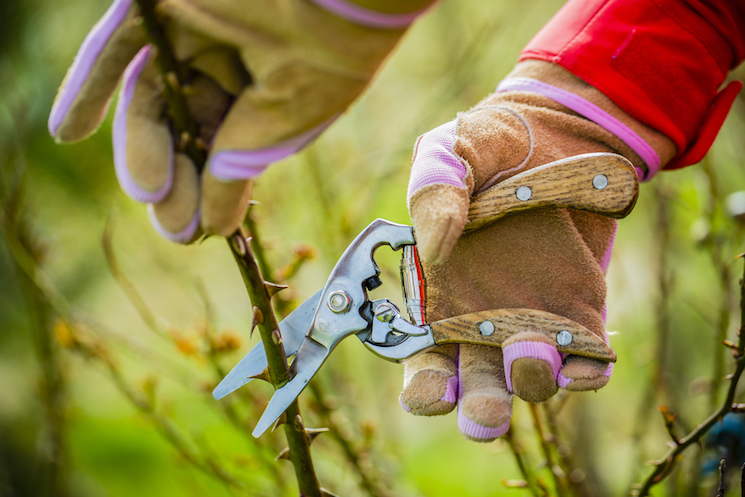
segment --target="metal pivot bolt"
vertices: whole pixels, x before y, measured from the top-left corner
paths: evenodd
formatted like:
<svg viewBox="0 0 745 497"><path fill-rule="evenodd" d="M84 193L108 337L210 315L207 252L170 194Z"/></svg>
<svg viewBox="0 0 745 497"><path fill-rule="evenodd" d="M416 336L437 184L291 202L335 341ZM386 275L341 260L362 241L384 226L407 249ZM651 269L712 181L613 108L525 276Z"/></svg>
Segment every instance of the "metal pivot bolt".
<svg viewBox="0 0 745 497"><path fill-rule="evenodd" d="M608 179L605 175L601 174L598 174L593 178L592 183L595 189L601 190L607 187L608 185Z"/></svg>
<svg viewBox="0 0 745 497"><path fill-rule="evenodd" d="M495 326L492 322L487 320L482 322L478 325L479 332L484 336L489 336L493 334L495 330Z"/></svg>
<svg viewBox="0 0 745 497"><path fill-rule="evenodd" d="M349 295L342 290L332 292L329 296L327 304L330 309L335 313L342 313L346 312L349 308L352 301Z"/></svg>
<svg viewBox="0 0 745 497"><path fill-rule="evenodd" d="M517 188L516 192L516 196L519 200L524 201L526 201L530 199L532 195L532 191L530 187L526 186L521 186Z"/></svg>
<svg viewBox="0 0 745 497"><path fill-rule="evenodd" d="M570 332L566 330L562 330L557 334L556 339L557 343L561 346L567 346L572 343L573 337Z"/></svg>

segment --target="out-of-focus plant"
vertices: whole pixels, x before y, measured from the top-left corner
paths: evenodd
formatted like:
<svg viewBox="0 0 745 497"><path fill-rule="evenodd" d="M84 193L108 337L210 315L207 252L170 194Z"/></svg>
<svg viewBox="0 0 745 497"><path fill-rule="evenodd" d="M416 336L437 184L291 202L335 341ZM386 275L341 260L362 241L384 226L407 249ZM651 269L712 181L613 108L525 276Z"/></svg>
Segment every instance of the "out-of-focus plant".
<svg viewBox="0 0 745 497"><path fill-rule="evenodd" d="M271 392L261 384L242 389L218 403L209 395L213 387L251 344L252 316L257 328L267 318L251 312L257 302L245 297L229 252L214 240L187 249L162 245L138 233L138 220L115 192L108 141L101 133L85 144L64 150L51 144L42 125L58 80L50 67L70 62L46 58L79 15L87 29L97 15L85 13L89 0L2 2L0 28L0 196L2 217L0 331L0 496L8 488L20 495L130 495L135 487L145 495L296 495L292 466L286 461L281 430L254 440L249 434ZM736 254L743 250L743 227L729 212L737 213L737 194L745 182L742 154L743 102L739 100L714 152L700 166L662 175L642 190L638 209L622 223L610 276L609 327L621 330L611 340L620 357L611 383L596 394L561 394L540 407L516 401L512 430L502 440L483 446L461 440L449 419L418 419L399 412L395 401L401 369L376 359L356 344L344 344L300 398L307 424L328 429L296 430L311 439L317 479L340 495L411 496L476 495L592 496L625 494L634 480L638 494L713 496L725 479L701 474L704 433L732 408L742 410L735 376L723 382L726 373L741 371L741 341L732 323L737 321ZM416 26L365 98L314 147L265 174L257 186L257 199L246 225L263 279L291 287L273 295L271 303L279 318L323 283L329 265L361 227L377 216L407 223L403 202L410 146L416 136L476 102L509 70L519 49L562 2L516 1L500 2L446 2ZM395 277L395 262L381 267L388 280ZM204 275L181 262L210 266ZM160 269L157 288L146 273ZM112 205L118 214L104 224ZM103 231L103 248L94 243Z"/></svg>

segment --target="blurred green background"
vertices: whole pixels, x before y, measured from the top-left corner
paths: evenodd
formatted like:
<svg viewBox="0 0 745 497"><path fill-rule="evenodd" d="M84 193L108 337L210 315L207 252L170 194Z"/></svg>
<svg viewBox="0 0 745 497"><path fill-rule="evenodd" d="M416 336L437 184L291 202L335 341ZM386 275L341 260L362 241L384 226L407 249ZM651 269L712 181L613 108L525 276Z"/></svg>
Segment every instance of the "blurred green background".
<svg viewBox="0 0 745 497"><path fill-rule="evenodd" d="M109 5L103 0L1 0L0 5L0 194L4 235L0 242L0 496L42 496L295 495L296 488L290 462L272 460L284 445L281 430L255 441L249 434L272 390L267 384L253 385L219 403L209 395L221 369L230 369L257 340L250 337L251 305L227 245L216 238L188 248L164 241L150 229L144 208L128 199L117 187L112 165L109 118L96 135L76 145L57 146L46 132L46 119L57 88L82 39ZM737 282L743 265L734 258L743 250L743 230L727 209L727 198L745 186L745 102L741 96L704 164L664 175L642 187L638 207L621 225L609 275L608 330L618 330L610 342L620 357L610 384L596 393L561 395L537 411L538 426L529 406L516 399L511 440L478 445L461 438L453 415L435 419L410 417L397 405L403 367L377 359L355 340L343 342L300 401L307 427L332 425L334 434L321 435L312 445L321 484L338 495L471 496L528 494L514 455L518 446L530 478L539 478L552 490L555 475L570 470L571 495L624 495L652 471L645 463L663 456L670 440L657 407L664 404L676 413L676 431L683 436L722 403L733 361L721 340L735 340L739 318ZM411 150L416 137L476 103L511 69L521 48L563 3L555 0L444 0L439 7L416 23L362 99L316 143L301 154L273 166L258 182L252 214L271 266L278 270L303 258L279 307L285 312L320 289L336 259L357 232L377 216L408 224L405 196ZM676 470L652 495L712 495L717 475L699 475L704 452L694 445ZM383 250L378 257L386 284L373 295L399 298L396 254ZM126 278L141 295L149 311L138 310L115 277ZM101 239L107 227L119 270L115 276L107 263ZM550 461L540 447L538 425L557 437L546 436Z"/></svg>

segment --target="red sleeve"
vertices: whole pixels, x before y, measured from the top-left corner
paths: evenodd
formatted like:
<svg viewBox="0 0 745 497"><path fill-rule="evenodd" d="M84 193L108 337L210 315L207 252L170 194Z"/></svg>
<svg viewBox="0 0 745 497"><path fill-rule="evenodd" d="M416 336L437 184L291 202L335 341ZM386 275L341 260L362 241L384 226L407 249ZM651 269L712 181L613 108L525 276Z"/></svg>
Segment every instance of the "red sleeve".
<svg viewBox="0 0 745 497"><path fill-rule="evenodd" d="M738 80L721 89L729 71L745 59L745 0L569 0L562 8L528 44L519 59L541 59L560 65L604 93L632 117L669 137L677 146L678 154L665 168L673 169L701 161L713 142L742 85Z"/></svg>

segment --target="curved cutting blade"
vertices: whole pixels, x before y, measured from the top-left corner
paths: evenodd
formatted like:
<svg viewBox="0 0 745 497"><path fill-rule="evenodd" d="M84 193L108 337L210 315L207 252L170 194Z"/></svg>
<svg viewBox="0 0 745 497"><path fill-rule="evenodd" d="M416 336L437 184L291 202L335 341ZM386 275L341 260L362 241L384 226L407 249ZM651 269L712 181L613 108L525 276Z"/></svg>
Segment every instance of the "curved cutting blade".
<svg viewBox="0 0 745 497"><path fill-rule="evenodd" d="M275 391L267 407L258 422L252 434L256 438L262 435L284 412L300 394L325 361L331 351L312 339L306 338L297 353L293 367L297 371L293 379Z"/></svg>
<svg viewBox="0 0 745 497"><path fill-rule="evenodd" d="M286 353L288 357L297 353L310 327L324 289L322 289L308 299L278 324ZM251 381L253 377L262 373L267 366L266 354L262 343L258 343L224 378L213 391L213 398L219 400Z"/></svg>

